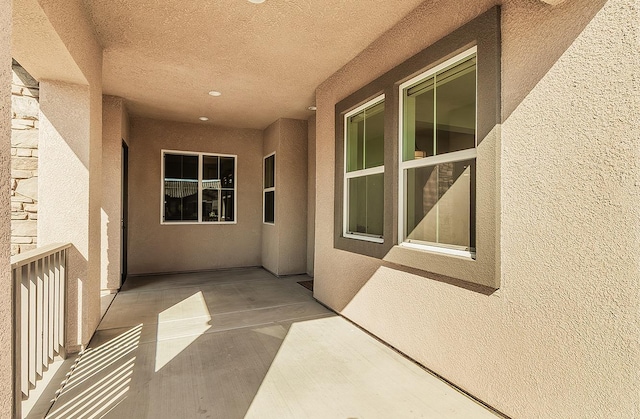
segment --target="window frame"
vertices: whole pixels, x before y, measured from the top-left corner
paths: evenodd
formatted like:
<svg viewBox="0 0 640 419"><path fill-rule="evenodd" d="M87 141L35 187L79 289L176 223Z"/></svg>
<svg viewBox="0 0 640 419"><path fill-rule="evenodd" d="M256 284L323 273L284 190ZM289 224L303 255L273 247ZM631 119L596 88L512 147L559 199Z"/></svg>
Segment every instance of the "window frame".
<svg viewBox="0 0 640 419"><path fill-rule="evenodd" d="M451 163L466 160L473 160L477 162L478 133L478 108L477 65L475 71L476 80L475 99L474 147L467 149L411 160L403 161L404 131L404 90L412 86L416 85L443 70L472 56L477 56L477 45L474 46L402 83L398 87L398 159L398 229L398 245L404 247L473 259L476 257L476 249L470 250L463 250L451 245L439 245L426 242L414 243L405 241L408 233L405 227L407 204L406 200L407 194L407 182L404 170L419 168L432 167L445 163ZM475 227L470 231L475 235ZM475 199L475 191L473 194Z"/></svg>
<svg viewBox="0 0 640 419"><path fill-rule="evenodd" d="M262 218L263 224L270 225L275 225L276 221L276 163L276 153L275 151L263 157L263 168L262 172L263 176L262 183L263 188L262 199L262 213L263 217ZM273 155L274 160L273 163L273 187L265 188L265 180L266 160ZM266 221L266 192L274 192L274 203L273 218L273 222Z"/></svg>
<svg viewBox="0 0 640 419"><path fill-rule="evenodd" d="M349 219L349 179L364 177L371 175L380 174L384 175L385 169L384 160L382 165L370 168L366 168L348 172L347 161L348 137L349 130L346 128L348 123L348 118L380 103L385 103L385 95L384 93L366 102L352 110L344 114L343 120L344 126L344 143L343 160L344 162L343 175L344 180L343 185L343 219L342 234L344 238L366 241L380 244L384 243L384 232L380 238L373 235L367 235L363 233L352 233L348 231ZM383 215L383 226L384 224L384 213Z"/></svg>
<svg viewBox="0 0 640 419"><path fill-rule="evenodd" d="M232 225L238 223L238 211L237 207L238 195L238 156L234 154L230 154L207 152L200 152L177 150L161 149L160 192L160 225ZM178 221L166 221L164 216L165 206L164 198L165 196L165 154L170 154L186 156L198 156L198 195L197 199L198 205L198 220ZM233 188L234 204L234 221L202 221L202 198L203 194L202 181L203 159L205 156L210 157L230 157L234 158L234 184Z"/></svg>
<svg viewBox="0 0 640 419"><path fill-rule="evenodd" d="M335 105L335 135L334 248L380 259L383 264L423 274L427 277L473 290L489 293L500 287L500 203L501 125L502 121L501 98L501 47L500 6L493 6L473 19L353 92ZM396 106L400 106L401 92L399 86L431 70L445 62L471 49L476 46L476 91L475 238L475 259L438 248L434 249L402 243L398 219L405 203L399 199L401 184L400 172L401 144L400 131L401 115ZM384 92L386 99L385 110L384 243L372 243L343 237L344 163L343 148L344 113Z"/></svg>

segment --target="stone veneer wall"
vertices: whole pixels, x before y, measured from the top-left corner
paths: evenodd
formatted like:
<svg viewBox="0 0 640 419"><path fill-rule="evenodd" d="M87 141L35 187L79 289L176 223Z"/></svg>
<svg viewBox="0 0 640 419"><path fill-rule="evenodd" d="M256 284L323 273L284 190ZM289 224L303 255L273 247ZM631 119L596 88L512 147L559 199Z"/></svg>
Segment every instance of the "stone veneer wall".
<svg viewBox="0 0 640 419"><path fill-rule="evenodd" d="M12 97L11 170L11 256L15 255L37 247L38 181L38 140L39 100L39 84L14 60L12 67Z"/></svg>

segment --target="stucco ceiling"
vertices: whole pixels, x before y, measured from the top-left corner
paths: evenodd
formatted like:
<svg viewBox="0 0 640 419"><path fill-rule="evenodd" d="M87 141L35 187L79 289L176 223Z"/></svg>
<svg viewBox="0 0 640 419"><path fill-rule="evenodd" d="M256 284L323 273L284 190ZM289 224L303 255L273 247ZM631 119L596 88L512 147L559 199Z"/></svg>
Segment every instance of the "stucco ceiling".
<svg viewBox="0 0 640 419"><path fill-rule="evenodd" d="M208 116L210 124L263 129L279 117L307 119L311 114L306 108L313 103L314 89L424 0L268 0L260 5L244 0L84 0L95 26L98 38L105 50L103 67L104 93L126 98L130 114L164 119L198 122L198 116ZM223 95L216 98L208 95L209 90L219 90Z"/></svg>

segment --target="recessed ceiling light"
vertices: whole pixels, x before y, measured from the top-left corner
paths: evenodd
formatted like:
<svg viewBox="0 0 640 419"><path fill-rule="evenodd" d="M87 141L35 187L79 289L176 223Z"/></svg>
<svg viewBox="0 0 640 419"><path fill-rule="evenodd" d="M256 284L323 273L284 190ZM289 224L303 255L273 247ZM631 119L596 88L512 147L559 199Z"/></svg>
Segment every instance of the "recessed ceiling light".
<svg viewBox="0 0 640 419"><path fill-rule="evenodd" d="M312 105L313 106L309 106L307 109L310 111L316 111L317 109L317 107Z"/></svg>
<svg viewBox="0 0 640 419"><path fill-rule="evenodd" d="M255 4L259 4L264 2L266 0L247 0L250 2Z"/></svg>
<svg viewBox="0 0 640 419"><path fill-rule="evenodd" d="M217 97L221 96L222 93L218 91L212 90L213 91L209 91L208 93L210 96Z"/></svg>
<svg viewBox="0 0 640 419"><path fill-rule="evenodd" d="M208 121L209 119L208 117L202 116L198 118L200 119L198 120L204 121Z"/></svg>

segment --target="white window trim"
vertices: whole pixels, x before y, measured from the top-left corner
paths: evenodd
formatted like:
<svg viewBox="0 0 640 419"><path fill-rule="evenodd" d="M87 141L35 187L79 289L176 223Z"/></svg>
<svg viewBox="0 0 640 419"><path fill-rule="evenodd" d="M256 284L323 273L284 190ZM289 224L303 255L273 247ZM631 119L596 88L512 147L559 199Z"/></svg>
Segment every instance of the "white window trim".
<svg viewBox="0 0 640 419"><path fill-rule="evenodd" d="M229 154L206 152L199 152L161 149L161 177L160 182L161 186L160 193L160 225L223 225L225 224L230 225L237 224L238 220L238 209L237 205L238 193L237 173L238 169L238 160L237 155ZM198 156L198 221L164 221L164 195L165 154L187 155ZM202 221L202 178L203 156L230 157L234 157L234 221Z"/></svg>
<svg viewBox="0 0 640 419"><path fill-rule="evenodd" d="M360 112L365 109L385 100L385 95L383 94L355 108L344 115L344 136L343 159L344 163L343 184L343 237L377 243L384 243L384 237L370 236L361 233L357 234L348 232L348 181L353 178L376 174L384 173L384 165L350 172L347 171L348 163L347 158L348 136L348 118Z"/></svg>
<svg viewBox="0 0 640 419"><path fill-rule="evenodd" d="M474 148L433 156L403 162L404 131L404 125L404 95L403 90L427 78L457 62L467 57L477 53L477 45L467 50L420 74L401 84L398 89L399 94L398 153L399 164L398 189L398 241L400 246L410 248L442 254L458 256L475 260L475 251L461 250L451 247L441 246L436 244L407 242L405 228L405 212L406 208L405 197L407 196L405 170L413 168L432 166L443 163L474 159L477 159L477 67L476 71L476 114L475 141Z"/></svg>
<svg viewBox="0 0 640 419"><path fill-rule="evenodd" d="M276 153L275 151L263 157L263 167L262 172L263 176L262 183L263 187L262 202L262 216L263 224L270 225L275 225L276 221L276 206L275 202L276 196L275 192L276 186L276 166L277 162L275 157ZM268 188L264 188L264 180L266 164L266 159L274 155L274 160L273 171L274 169L273 178L273 187ZM273 191L274 193L274 222L269 222L265 221L266 217L265 208L266 198L266 193Z"/></svg>

